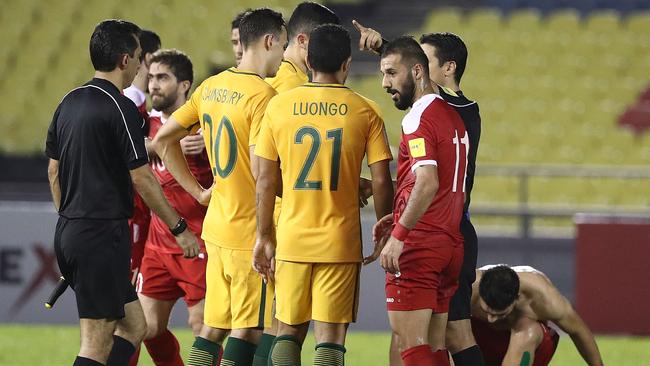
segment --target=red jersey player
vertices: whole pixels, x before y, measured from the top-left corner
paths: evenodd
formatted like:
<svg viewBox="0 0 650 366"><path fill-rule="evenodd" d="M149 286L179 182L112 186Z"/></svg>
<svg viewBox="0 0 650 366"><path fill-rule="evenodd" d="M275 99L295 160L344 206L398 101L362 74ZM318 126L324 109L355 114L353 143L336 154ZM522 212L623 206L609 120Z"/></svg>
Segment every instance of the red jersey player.
<svg viewBox="0 0 650 366"><path fill-rule="evenodd" d="M465 178L469 143L464 124L456 111L434 92L430 82L427 58L419 44L411 37L400 37L386 46L381 59L382 85L391 95L398 109L412 108L402 121L402 137L399 149L397 187L393 214L382 218L374 228L375 242L381 245L385 241L380 257L381 265L386 271L386 293L389 318L392 329L398 336L403 365L450 365L445 343L445 332L449 302L456 289L463 258L463 242L459 227L464 205Z"/></svg>
<svg viewBox="0 0 650 366"><path fill-rule="evenodd" d="M136 286L147 322L148 331L144 342L152 358L157 365L183 365L178 342L174 336L167 328L171 311L178 298L183 297L188 307L189 317L188 321L196 336L203 323L203 300L205 296L205 272L207 260L205 253L205 245L200 236L207 207L203 206L180 186L157 157L152 157L151 161L152 169L158 180L166 197L174 208L183 215L189 228L196 234L201 247L201 254L195 258L185 258L182 252L172 246L174 237L158 216L152 215L148 237L146 241L140 272ZM153 138L168 117L177 109L185 103L193 78L192 63L186 55L176 50L160 50L153 55L149 72L149 87L154 108L149 119L149 138ZM205 186L212 186L212 174L202 137L190 136L182 144L189 168L200 183Z"/></svg>
<svg viewBox="0 0 650 366"><path fill-rule="evenodd" d="M142 55L138 73L131 86L123 90L123 94L133 101L137 107L140 114L145 122L148 120L148 114L146 102L147 78L148 71L153 53L161 48L161 41L158 35L154 32L149 30L143 29L140 34L139 38L142 49ZM138 275L146 241L151 217L150 210L138 193L134 193L134 206L133 215L129 222L132 244L131 267L132 275L131 280L134 285ZM148 127L146 123L143 126L146 135Z"/></svg>

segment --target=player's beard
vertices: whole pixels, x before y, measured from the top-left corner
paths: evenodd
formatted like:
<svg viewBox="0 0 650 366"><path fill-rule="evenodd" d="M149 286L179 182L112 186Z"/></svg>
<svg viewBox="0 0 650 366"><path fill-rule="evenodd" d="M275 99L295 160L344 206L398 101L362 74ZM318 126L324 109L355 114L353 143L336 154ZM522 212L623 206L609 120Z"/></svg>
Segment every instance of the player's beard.
<svg viewBox="0 0 650 366"><path fill-rule="evenodd" d="M152 108L158 111L162 111L166 110L174 105L176 101L175 97L176 95L174 92L173 94L167 95L159 94L155 94L156 98L152 94Z"/></svg>
<svg viewBox="0 0 650 366"><path fill-rule="evenodd" d="M387 92L391 94L397 93L397 98L394 102L395 106L400 110L405 110L412 106L414 101L415 91L415 82L412 75L408 75L404 85L401 90L393 89L387 89Z"/></svg>

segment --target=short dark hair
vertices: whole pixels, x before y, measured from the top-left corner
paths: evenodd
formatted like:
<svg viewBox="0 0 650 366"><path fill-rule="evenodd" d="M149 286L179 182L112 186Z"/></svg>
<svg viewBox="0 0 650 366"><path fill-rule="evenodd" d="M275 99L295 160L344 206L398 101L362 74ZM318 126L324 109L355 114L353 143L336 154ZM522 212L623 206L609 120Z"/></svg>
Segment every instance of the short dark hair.
<svg viewBox="0 0 650 366"><path fill-rule="evenodd" d="M401 55L402 59L408 62L410 67L412 67L416 64L421 64L427 76L429 75L428 59L418 42L411 36L400 36L389 43L384 49L381 56L383 58L392 54L397 54Z"/></svg>
<svg viewBox="0 0 650 366"><path fill-rule="evenodd" d="M307 58L311 68L315 71L327 73L336 73L341 67L342 63L346 61L351 55L351 40L349 32L340 25L330 24L325 24L317 27L311 32L309 41Z"/></svg>
<svg viewBox="0 0 650 366"><path fill-rule="evenodd" d="M281 13L280 13L268 8L258 8L260 9L255 9L244 15L240 23L239 31L240 33L240 41L244 49L266 34L272 33L275 36L279 36L282 30L282 28L286 26Z"/></svg>
<svg viewBox="0 0 650 366"><path fill-rule="evenodd" d="M458 35L448 32L442 32L438 33L433 33L423 34L420 38L420 44L427 44L435 47L435 54L439 61L439 66L442 66L445 62L452 61L456 62L456 69L454 77L457 83L460 83L462 77L466 67L468 52L466 45Z"/></svg>
<svg viewBox="0 0 650 366"><path fill-rule="evenodd" d="M162 49L155 52L151 60L151 63L160 63L168 66L178 81L189 81L191 85L193 82L193 66L189 57L184 53L176 49Z"/></svg>
<svg viewBox="0 0 650 366"><path fill-rule="evenodd" d="M520 285L519 277L515 271L506 265L500 265L489 269L483 273L479 285L479 295L489 308L499 311L504 310L514 302L518 296Z"/></svg>
<svg viewBox="0 0 650 366"><path fill-rule="evenodd" d="M146 29L142 29L139 38L140 43L142 50L143 55L147 53L153 53L161 48L161 40L159 36L154 32L150 30Z"/></svg>
<svg viewBox="0 0 650 366"><path fill-rule="evenodd" d="M231 30L236 29L238 29L240 26L241 21L243 17L247 14L253 10L250 8L248 8L243 11L239 12L232 21L231 24Z"/></svg>
<svg viewBox="0 0 650 366"><path fill-rule="evenodd" d="M340 24L340 19L332 10L320 4L306 1L299 4L294 10L288 22L288 37L290 41L296 36L301 33L310 34L317 26L325 24Z"/></svg>
<svg viewBox="0 0 650 366"><path fill-rule="evenodd" d="M120 55L127 54L133 58L139 42L138 39L141 29L133 23L122 20L111 19L100 22L95 28L90 40L89 48L91 59L93 66L96 71L110 72L116 68Z"/></svg>

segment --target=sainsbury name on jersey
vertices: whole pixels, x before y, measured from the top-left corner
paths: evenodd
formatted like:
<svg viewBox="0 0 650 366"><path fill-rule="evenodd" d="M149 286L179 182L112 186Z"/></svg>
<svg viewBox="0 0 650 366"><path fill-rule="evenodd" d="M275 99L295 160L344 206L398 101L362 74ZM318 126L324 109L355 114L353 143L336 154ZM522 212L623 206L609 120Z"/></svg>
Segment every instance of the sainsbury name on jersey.
<svg viewBox="0 0 650 366"><path fill-rule="evenodd" d="M298 102L293 104L293 115L299 116L300 115L311 115L332 116L339 115L343 116L347 115L348 111L348 105L344 103L340 103L316 102Z"/></svg>
<svg viewBox="0 0 650 366"><path fill-rule="evenodd" d="M235 105L239 102L244 95L245 94L237 91L220 88L212 89L206 86L203 93L202 101L212 101L218 103L230 104Z"/></svg>

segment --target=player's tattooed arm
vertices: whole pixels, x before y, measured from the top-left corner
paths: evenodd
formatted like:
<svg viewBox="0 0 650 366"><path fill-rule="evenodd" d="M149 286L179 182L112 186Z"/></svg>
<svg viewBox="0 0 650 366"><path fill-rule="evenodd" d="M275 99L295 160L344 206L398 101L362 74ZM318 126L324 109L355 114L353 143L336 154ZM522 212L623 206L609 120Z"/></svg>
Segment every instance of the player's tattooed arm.
<svg viewBox="0 0 650 366"><path fill-rule="evenodd" d="M59 181L59 164L58 160L52 159L50 157L48 167L48 178L54 206L58 212L60 207L61 193Z"/></svg>
<svg viewBox="0 0 650 366"><path fill-rule="evenodd" d="M549 281L540 282L539 287L543 294L544 306L540 306L542 313L540 317L552 321L571 337L574 344L581 355L588 365L593 366L599 366L603 365L603 361L594 337L590 330L575 310L567 298L562 295Z"/></svg>

